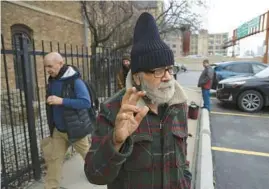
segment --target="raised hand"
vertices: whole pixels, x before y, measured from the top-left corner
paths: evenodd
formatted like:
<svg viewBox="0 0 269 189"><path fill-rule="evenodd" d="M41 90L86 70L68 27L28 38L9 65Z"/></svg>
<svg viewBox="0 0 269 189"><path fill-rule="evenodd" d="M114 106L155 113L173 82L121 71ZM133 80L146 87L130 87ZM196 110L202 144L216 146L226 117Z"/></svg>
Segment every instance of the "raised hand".
<svg viewBox="0 0 269 189"><path fill-rule="evenodd" d="M139 99L145 95L145 92L141 91L137 91L135 87L128 89L123 97L121 107L119 112L117 115L115 123L114 133L113 138L113 142L115 146L116 149L119 150L122 144L123 144L127 137L131 135L138 127L140 123L149 110L150 109L146 106L145 106L141 108L137 107L136 105Z"/></svg>

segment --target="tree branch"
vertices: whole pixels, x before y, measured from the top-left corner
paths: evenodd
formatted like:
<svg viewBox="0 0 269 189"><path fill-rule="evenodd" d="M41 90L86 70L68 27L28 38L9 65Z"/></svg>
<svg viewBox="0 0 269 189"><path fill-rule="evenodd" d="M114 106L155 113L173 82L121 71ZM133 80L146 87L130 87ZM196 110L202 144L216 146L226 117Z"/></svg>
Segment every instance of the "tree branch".
<svg viewBox="0 0 269 189"><path fill-rule="evenodd" d="M107 41L112 35L118 27L119 27L129 20L133 15L133 9L131 5L131 12L129 16L125 17L122 21L115 25L112 29L108 34L107 36L102 39L98 40L99 44L100 43Z"/></svg>
<svg viewBox="0 0 269 189"><path fill-rule="evenodd" d="M132 44L133 39L131 38L125 43L115 47L114 49L113 47L113 51L118 51L116 50L124 49L131 46Z"/></svg>
<svg viewBox="0 0 269 189"><path fill-rule="evenodd" d="M81 1L82 7L84 11L84 15L86 16L87 21L89 25L90 30L93 34L94 38L94 43L97 47L98 44L98 40L97 39L98 37L97 30L94 26L92 22L91 22L89 17L88 15L86 3L85 1Z"/></svg>

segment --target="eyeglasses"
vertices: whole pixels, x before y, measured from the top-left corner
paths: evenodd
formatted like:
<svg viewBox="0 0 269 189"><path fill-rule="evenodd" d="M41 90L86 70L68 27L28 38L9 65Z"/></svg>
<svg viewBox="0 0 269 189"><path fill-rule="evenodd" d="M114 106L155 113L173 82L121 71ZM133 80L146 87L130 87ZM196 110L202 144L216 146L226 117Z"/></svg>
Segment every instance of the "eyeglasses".
<svg viewBox="0 0 269 189"><path fill-rule="evenodd" d="M180 71L178 66L172 66L170 67L162 68L158 68L153 70L143 71L146 73L150 73L154 74L154 77L157 78L162 78L165 74L167 70L170 75L174 75L178 73Z"/></svg>

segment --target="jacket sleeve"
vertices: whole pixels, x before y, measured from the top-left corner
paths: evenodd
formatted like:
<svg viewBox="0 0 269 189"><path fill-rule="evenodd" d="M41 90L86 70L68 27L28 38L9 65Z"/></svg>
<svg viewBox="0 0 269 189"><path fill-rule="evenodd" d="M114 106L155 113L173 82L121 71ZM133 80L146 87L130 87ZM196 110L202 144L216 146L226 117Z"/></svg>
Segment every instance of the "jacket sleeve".
<svg viewBox="0 0 269 189"><path fill-rule="evenodd" d="M74 99L68 98L64 98L63 101L63 105L66 107L74 108L75 109L82 109L89 108L91 107L91 103L89 93L87 88L84 83L81 79L76 79L74 84L74 88L76 96L76 98Z"/></svg>
<svg viewBox="0 0 269 189"><path fill-rule="evenodd" d="M93 133L92 138L92 144L90 149L87 155L86 154L84 169L87 178L90 183L101 185L105 185L112 182L117 176L123 164L128 156L132 153L133 145L132 139L129 136L118 153L115 149L112 142L113 130L113 124L112 120L109 120L109 114L110 116L109 110L105 111L104 105L102 105L100 113L98 117L97 124Z"/></svg>
<svg viewBox="0 0 269 189"><path fill-rule="evenodd" d="M198 86L199 87L201 87L207 83L208 81L213 79L214 73L213 69L209 68L208 68L204 70L201 75L199 79Z"/></svg>

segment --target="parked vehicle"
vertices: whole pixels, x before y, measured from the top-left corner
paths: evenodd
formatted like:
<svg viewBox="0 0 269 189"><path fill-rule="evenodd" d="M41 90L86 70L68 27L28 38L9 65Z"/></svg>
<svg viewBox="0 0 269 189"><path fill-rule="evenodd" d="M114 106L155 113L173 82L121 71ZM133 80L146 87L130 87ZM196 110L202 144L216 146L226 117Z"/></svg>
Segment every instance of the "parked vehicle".
<svg viewBox="0 0 269 189"><path fill-rule="evenodd" d="M220 81L218 85L216 94L218 99L223 102L229 102L236 103L241 110L248 112L254 112L258 111L265 106L269 106L269 66L267 68L251 76L239 76L233 77Z"/></svg>
<svg viewBox="0 0 269 189"><path fill-rule="evenodd" d="M232 61L228 62L223 62L211 64L211 65L215 72L211 89L216 89L218 82L224 79L235 76L244 76L251 75L255 74L268 67L269 66L265 64L260 62L246 61Z"/></svg>
<svg viewBox="0 0 269 189"><path fill-rule="evenodd" d="M183 64L179 63L175 63L175 65L179 67L181 71L186 72L187 71L187 67Z"/></svg>

